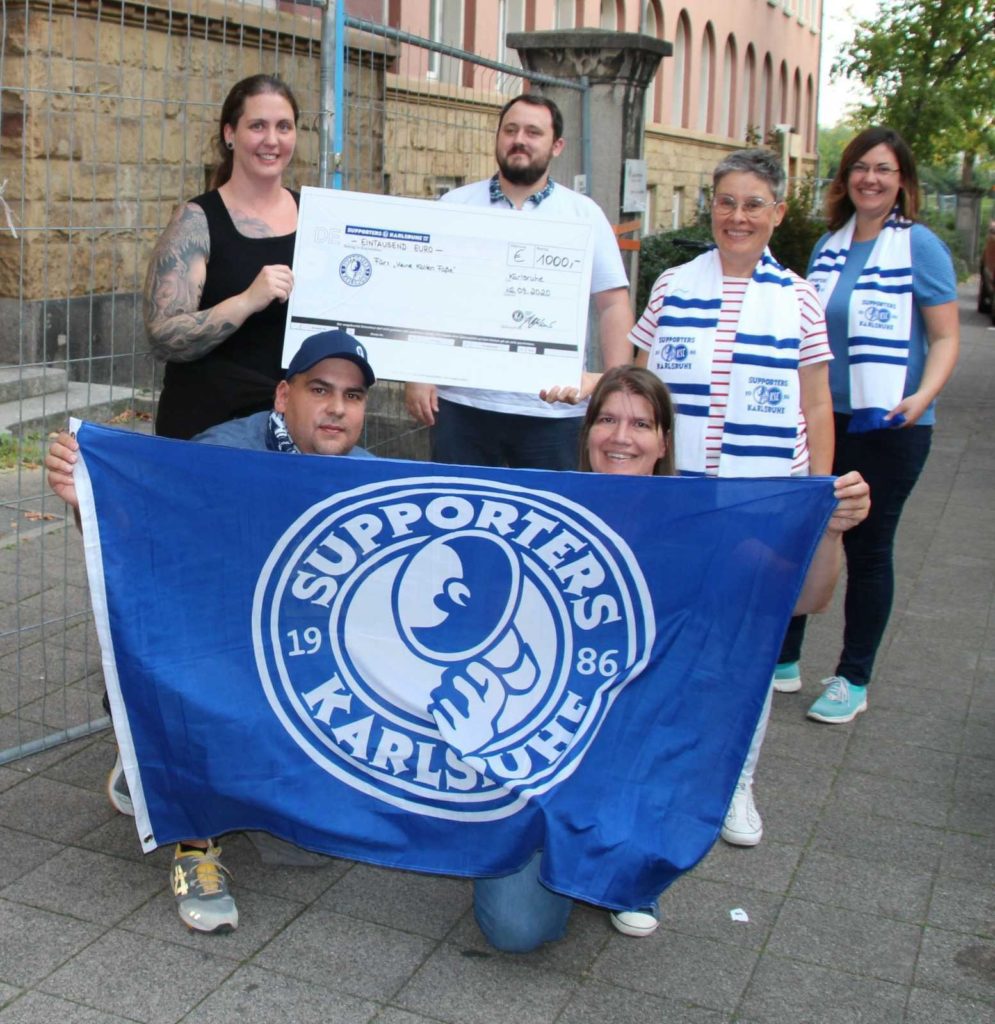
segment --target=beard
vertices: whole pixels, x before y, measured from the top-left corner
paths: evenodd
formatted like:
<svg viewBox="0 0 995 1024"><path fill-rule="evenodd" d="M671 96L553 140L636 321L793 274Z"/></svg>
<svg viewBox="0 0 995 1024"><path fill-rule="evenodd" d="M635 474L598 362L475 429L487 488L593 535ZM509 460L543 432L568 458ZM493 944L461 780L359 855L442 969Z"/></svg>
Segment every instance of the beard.
<svg viewBox="0 0 995 1024"><path fill-rule="evenodd" d="M509 153L507 158L498 158L497 161L502 177L511 184L517 185L530 186L538 182L546 173L550 162L533 161L527 164L510 164L510 157L515 154Z"/></svg>

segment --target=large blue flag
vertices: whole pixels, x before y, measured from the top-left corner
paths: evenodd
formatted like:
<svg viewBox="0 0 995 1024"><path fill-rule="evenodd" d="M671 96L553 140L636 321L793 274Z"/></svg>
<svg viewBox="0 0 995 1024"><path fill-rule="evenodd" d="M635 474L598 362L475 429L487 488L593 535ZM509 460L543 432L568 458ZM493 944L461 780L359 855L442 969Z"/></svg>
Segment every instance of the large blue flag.
<svg viewBox="0 0 995 1024"><path fill-rule="evenodd" d="M86 425L77 434L83 458L77 469L88 569L113 715L143 847L242 829L262 829L309 849L392 867L475 876L509 873L543 848L542 879L558 892L611 907L644 906L713 845L743 762L804 572L834 504L830 479L729 480L634 478L243 451L147 437Z"/></svg>

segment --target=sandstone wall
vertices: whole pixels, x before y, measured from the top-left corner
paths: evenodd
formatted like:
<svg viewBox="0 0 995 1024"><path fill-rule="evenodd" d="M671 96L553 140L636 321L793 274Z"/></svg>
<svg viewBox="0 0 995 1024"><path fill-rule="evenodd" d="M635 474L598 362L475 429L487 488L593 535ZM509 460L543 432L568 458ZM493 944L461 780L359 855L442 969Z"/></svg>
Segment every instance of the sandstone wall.
<svg viewBox="0 0 995 1024"><path fill-rule="evenodd" d="M484 91L448 85L437 85L429 92L424 80L392 73L387 78L387 109L384 169L388 176L391 194L418 197L434 197L436 184L445 179L454 184L470 182L492 176L495 169L493 155L497 113L508 97L498 92Z"/></svg>
<svg viewBox="0 0 995 1024"><path fill-rule="evenodd" d="M16 243L8 234L0 242L0 295L24 299L140 289L150 248L178 201L202 191L214 160L213 141L219 104L234 80L259 70L279 70L308 109L316 108L317 78L314 41L318 28L310 19L257 12L257 24L246 25L236 46L231 43L232 26L213 14L224 6L201 2L164 10L124 5L110 17L106 4L81 2L70 8L26 4L20 11L8 6L2 141L5 166L18 161L20 174L10 175L6 196L24 232ZM310 177L318 152L313 120L300 132L297 178ZM295 53L278 52L277 23L291 24L299 45ZM254 42L258 49L250 56L244 48Z"/></svg>
<svg viewBox="0 0 995 1024"><path fill-rule="evenodd" d="M680 225L686 225L695 219L698 196L702 187L711 187L712 171L727 153L742 148L742 144L682 129L651 125L645 132L645 157L647 164L647 180L650 188L655 190L652 215L651 232L670 230L673 226L675 192L682 190L683 199L680 209ZM803 175L815 168L814 157L796 162Z"/></svg>
<svg viewBox="0 0 995 1024"><path fill-rule="evenodd" d="M150 369L138 302L151 248L177 204L205 189L213 163L218 110L228 88L239 78L262 71L279 73L294 90L302 107L298 151L288 184L317 184L320 94L320 23L306 7L281 10L213 0L161 0L147 5L127 0L24 0L7 4L0 98L0 159L19 238L0 229L0 363L69 361L90 379L122 378L148 382ZM346 189L423 197L492 174L496 111L519 84L489 70L478 75L472 88L427 79L409 62L412 49L351 31L346 72L346 132L341 168ZM692 218L699 188L730 144L714 137L652 124L645 134L650 184L655 187L654 228L670 228L674 189L684 187L683 218ZM576 128L567 131L569 147L580 145Z"/></svg>

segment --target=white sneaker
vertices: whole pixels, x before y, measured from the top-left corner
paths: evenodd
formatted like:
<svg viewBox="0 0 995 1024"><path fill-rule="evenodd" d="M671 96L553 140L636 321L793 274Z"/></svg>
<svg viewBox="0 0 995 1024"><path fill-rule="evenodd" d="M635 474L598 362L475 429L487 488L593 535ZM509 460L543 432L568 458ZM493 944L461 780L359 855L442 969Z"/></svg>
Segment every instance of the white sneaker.
<svg viewBox="0 0 995 1024"><path fill-rule="evenodd" d="M733 845L742 846L754 846L760 843L763 833L763 824L753 798L752 783L740 780L737 785L720 833L722 839Z"/></svg>
<svg viewBox="0 0 995 1024"><path fill-rule="evenodd" d="M108 776L106 787L107 794L111 804L119 813L131 816L135 814L132 800L123 769L120 753L118 752L113 766Z"/></svg>
<svg viewBox="0 0 995 1024"><path fill-rule="evenodd" d="M659 925L659 911L658 906L654 905L636 910L611 912L611 922L616 929L623 934L632 937L645 937L653 933Z"/></svg>

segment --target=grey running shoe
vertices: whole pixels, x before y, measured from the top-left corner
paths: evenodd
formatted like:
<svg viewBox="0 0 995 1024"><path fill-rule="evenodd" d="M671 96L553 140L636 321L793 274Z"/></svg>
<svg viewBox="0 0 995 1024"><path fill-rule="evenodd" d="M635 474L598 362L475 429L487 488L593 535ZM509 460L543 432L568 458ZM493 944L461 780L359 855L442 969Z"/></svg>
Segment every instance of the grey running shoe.
<svg viewBox="0 0 995 1024"><path fill-rule="evenodd" d="M114 765L107 778L107 795L112 805L119 813L134 817L134 808L122 764L120 754L118 751Z"/></svg>
<svg viewBox="0 0 995 1024"><path fill-rule="evenodd" d="M194 849L182 850L179 844L175 848L171 874L172 888L181 920L191 929L210 933L233 931L238 925L238 912L225 875L229 874L220 861L221 849L212 844L205 850Z"/></svg>

